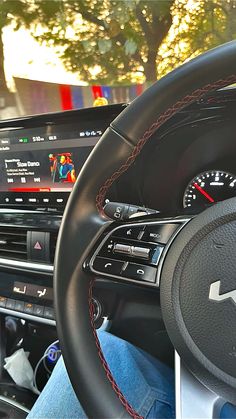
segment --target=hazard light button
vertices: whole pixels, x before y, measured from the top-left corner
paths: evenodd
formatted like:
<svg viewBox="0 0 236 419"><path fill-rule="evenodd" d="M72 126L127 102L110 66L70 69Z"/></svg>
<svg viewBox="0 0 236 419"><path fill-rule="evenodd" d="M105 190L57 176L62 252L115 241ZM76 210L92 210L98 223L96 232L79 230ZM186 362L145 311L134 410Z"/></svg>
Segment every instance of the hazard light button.
<svg viewBox="0 0 236 419"><path fill-rule="evenodd" d="M34 250L43 250L43 248L42 244L38 241L34 244Z"/></svg>
<svg viewBox="0 0 236 419"><path fill-rule="evenodd" d="M28 231L27 236L27 241L28 253L30 260L35 261L49 263L50 261L50 233L48 232Z"/></svg>

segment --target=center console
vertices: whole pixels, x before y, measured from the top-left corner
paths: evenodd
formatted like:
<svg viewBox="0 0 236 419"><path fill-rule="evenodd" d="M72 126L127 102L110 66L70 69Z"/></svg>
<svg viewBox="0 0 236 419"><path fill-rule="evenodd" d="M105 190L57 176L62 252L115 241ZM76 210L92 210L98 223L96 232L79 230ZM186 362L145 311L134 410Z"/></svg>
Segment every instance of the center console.
<svg viewBox="0 0 236 419"><path fill-rule="evenodd" d="M109 124L123 110L123 105L114 105L106 107L43 115L0 122L0 299L0 312L51 325L55 324L53 305L53 266L56 243L64 209L70 193L83 165L90 153Z"/></svg>

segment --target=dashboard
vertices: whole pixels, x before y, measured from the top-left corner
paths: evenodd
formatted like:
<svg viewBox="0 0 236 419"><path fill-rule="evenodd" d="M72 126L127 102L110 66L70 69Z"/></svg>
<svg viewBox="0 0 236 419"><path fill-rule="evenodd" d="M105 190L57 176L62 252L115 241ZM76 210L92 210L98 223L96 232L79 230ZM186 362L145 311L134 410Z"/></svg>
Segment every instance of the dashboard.
<svg viewBox="0 0 236 419"><path fill-rule="evenodd" d="M57 238L64 209L70 193L83 165L102 134L111 122L127 105L123 104L103 107L21 118L0 122L0 308L0 312L55 325L53 306L53 263ZM235 113L236 107L236 89L225 89L214 93L187 107L169 120L152 137L134 163L113 185L106 200L114 202L131 204L159 211L158 217L163 217L195 214L218 201L236 196L236 143L235 139L236 127Z"/></svg>

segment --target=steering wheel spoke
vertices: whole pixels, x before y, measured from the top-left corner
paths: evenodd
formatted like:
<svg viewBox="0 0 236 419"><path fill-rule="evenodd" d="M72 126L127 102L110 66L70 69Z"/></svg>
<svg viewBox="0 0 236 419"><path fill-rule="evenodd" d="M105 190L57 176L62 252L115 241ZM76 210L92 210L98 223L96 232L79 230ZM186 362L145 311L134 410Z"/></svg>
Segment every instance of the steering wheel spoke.
<svg viewBox="0 0 236 419"><path fill-rule="evenodd" d="M183 227L191 218L177 218L160 219L149 221L141 221L117 225L117 223L109 226L109 231L103 235L102 239L90 258L84 264L85 268L93 274L99 277L108 278L115 281L122 281L144 286L155 287L159 287L160 273L164 259L170 245L179 232Z"/></svg>
<svg viewBox="0 0 236 419"><path fill-rule="evenodd" d="M224 405L225 401L215 393L206 388L203 384L200 383L186 367L177 352L175 352L175 383L176 415L176 419L210 419L220 417L220 408Z"/></svg>

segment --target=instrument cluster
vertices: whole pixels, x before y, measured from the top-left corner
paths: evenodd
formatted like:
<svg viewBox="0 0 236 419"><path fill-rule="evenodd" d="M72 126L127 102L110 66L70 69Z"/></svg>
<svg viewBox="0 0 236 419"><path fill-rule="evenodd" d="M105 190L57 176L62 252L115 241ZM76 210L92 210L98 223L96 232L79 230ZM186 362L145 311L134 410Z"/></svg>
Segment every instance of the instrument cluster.
<svg viewBox="0 0 236 419"><path fill-rule="evenodd" d="M207 207L217 202L222 201L226 199L231 198L236 196L236 175L231 173L219 170L209 170L201 173L195 176L188 184L185 190L183 198L183 208L189 208L198 210L203 210Z"/></svg>

